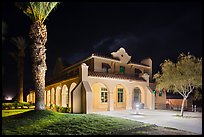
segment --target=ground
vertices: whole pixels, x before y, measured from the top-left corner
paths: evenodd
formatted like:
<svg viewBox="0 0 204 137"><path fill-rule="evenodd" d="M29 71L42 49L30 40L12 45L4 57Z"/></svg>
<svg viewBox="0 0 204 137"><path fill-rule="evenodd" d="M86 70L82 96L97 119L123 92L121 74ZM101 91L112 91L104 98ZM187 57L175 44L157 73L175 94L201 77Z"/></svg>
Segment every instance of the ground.
<svg viewBox="0 0 204 137"><path fill-rule="evenodd" d="M23 109L17 109L15 110L2 110L2 134L5 135L199 135L198 134L182 130L178 130L174 128L158 126L154 124L145 123L134 120L127 119L110 116L106 116L99 114L74 114L60 113L46 110L44 111L39 111ZM124 112L119 115L132 116L138 119L137 115L129 114L129 113L125 115ZM118 112L113 112L118 115Z"/></svg>
<svg viewBox="0 0 204 137"><path fill-rule="evenodd" d="M109 116L122 118L144 123L149 124L153 124L158 126L165 127L169 129L176 129L183 131L185 131L198 134L201 135L202 133L202 112L184 112L184 116L183 117L179 116L180 112L180 111L161 110L157 110L141 109L138 114L133 110L115 111L109 112L111 111L101 112L97 112L97 114L105 115ZM154 130L155 129L151 130L150 134L153 134ZM171 130L172 134L178 134L176 133L172 133L177 130L173 131L172 132ZM158 130L162 130L160 127ZM160 132L164 132L166 131L162 131ZM158 132L154 133L157 134L157 133Z"/></svg>
<svg viewBox="0 0 204 137"><path fill-rule="evenodd" d="M195 133L194 133L181 130L174 129L158 126L154 126L156 125L142 128L138 129L140 130L136 129L132 129L128 131L123 132L119 132L118 135L141 135L139 134L144 135L199 135Z"/></svg>

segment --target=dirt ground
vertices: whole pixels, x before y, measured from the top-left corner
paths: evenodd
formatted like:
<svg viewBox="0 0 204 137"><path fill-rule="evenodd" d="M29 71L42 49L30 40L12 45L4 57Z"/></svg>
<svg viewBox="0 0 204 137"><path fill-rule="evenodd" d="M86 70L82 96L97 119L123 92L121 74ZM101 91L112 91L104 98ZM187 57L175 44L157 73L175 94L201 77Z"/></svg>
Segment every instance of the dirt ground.
<svg viewBox="0 0 204 137"><path fill-rule="evenodd" d="M127 132L128 131L124 132L119 132L116 134L121 135L198 135L198 134L185 131L181 130L173 129L174 128L162 127L154 125L152 126L144 127L142 128L132 129Z"/></svg>

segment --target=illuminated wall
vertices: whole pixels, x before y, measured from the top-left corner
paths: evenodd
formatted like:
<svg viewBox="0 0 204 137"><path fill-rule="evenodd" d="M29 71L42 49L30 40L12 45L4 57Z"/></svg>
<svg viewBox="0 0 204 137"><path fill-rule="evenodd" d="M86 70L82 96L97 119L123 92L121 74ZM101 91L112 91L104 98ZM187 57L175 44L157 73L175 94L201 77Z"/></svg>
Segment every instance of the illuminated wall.
<svg viewBox="0 0 204 137"><path fill-rule="evenodd" d="M48 107L51 104L64 107L68 106L71 107L71 113L90 113L98 111L109 111L130 109L134 109L133 105L134 97L134 91L137 87L140 91L140 103L144 104L144 108L154 109L155 103L155 97L152 91L149 87L149 73L151 76L152 70L152 63L151 59L146 59L141 62L142 63L150 66L141 65L132 63L128 63L131 57L122 49L120 49L119 52L113 53L115 57L117 57L122 60L112 59L106 58L93 55L84 61L88 64L82 62L79 64L66 70L65 75L66 79L60 80L59 81L46 86L45 97L45 103ZM136 75L142 77L147 80L146 81L123 78L120 71L120 66L125 66L125 75L134 75L136 69L140 69L140 75ZM120 74L121 78L119 77L108 77L104 74L103 76L95 75L89 75L89 71L104 72L102 63L108 64L110 67L106 73ZM33 90L27 97L27 101L35 102L34 94ZM146 72L148 74L143 74Z"/></svg>

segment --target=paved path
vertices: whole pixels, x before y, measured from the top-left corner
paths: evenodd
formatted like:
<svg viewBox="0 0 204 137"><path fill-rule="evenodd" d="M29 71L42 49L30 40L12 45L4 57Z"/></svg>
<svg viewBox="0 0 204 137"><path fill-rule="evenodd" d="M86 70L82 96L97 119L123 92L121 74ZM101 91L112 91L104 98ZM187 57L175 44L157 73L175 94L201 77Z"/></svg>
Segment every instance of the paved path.
<svg viewBox="0 0 204 137"><path fill-rule="evenodd" d="M159 126L170 127L178 129L195 133L202 134L202 113L200 112L184 112L184 117L180 117L176 116L176 115L180 114L180 111L161 110L153 110L141 109L137 115L135 110L111 111L113 112L108 111L104 112L96 112L94 113L101 114L111 116L124 118L128 119L142 122L147 123L154 124Z"/></svg>

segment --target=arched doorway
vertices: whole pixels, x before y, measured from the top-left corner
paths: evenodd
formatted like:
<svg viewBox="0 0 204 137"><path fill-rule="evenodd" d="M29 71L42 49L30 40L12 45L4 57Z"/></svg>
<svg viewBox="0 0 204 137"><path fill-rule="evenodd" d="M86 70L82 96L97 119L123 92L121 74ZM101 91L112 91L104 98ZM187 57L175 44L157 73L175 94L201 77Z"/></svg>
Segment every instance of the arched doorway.
<svg viewBox="0 0 204 137"><path fill-rule="evenodd" d="M101 83L94 83L91 88L92 88L92 100L93 108L93 112L100 111L108 111L109 109L108 110L109 106L109 93L108 89L105 84Z"/></svg>
<svg viewBox="0 0 204 137"><path fill-rule="evenodd" d="M117 84L115 87L114 92L114 110L122 110L126 108L126 92L127 92L125 87L121 84Z"/></svg>
<svg viewBox="0 0 204 137"><path fill-rule="evenodd" d="M136 108L136 104L142 103L141 102L141 92L140 88L136 87L135 89L134 87L133 94L132 98L133 96L132 101L132 108L135 109Z"/></svg>
<svg viewBox="0 0 204 137"><path fill-rule="evenodd" d="M68 102L69 106L70 108L71 106L71 93L72 91L76 86L77 85L74 81L70 86L68 96L68 100L69 104Z"/></svg>
<svg viewBox="0 0 204 137"><path fill-rule="evenodd" d="M58 86L56 89L56 104L57 106L61 106L61 87Z"/></svg>
<svg viewBox="0 0 204 137"><path fill-rule="evenodd" d="M53 87L51 90L51 104L54 105L55 105L55 91Z"/></svg>
<svg viewBox="0 0 204 137"><path fill-rule="evenodd" d="M45 106L50 107L50 90L48 90L47 93L47 105Z"/></svg>
<svg viewBox="0 0 204 137"><path fill-rule="evenodd" d="M67 107L68 105L68 89L66 85L63 85L62 90L62 107Z"/></svg>

